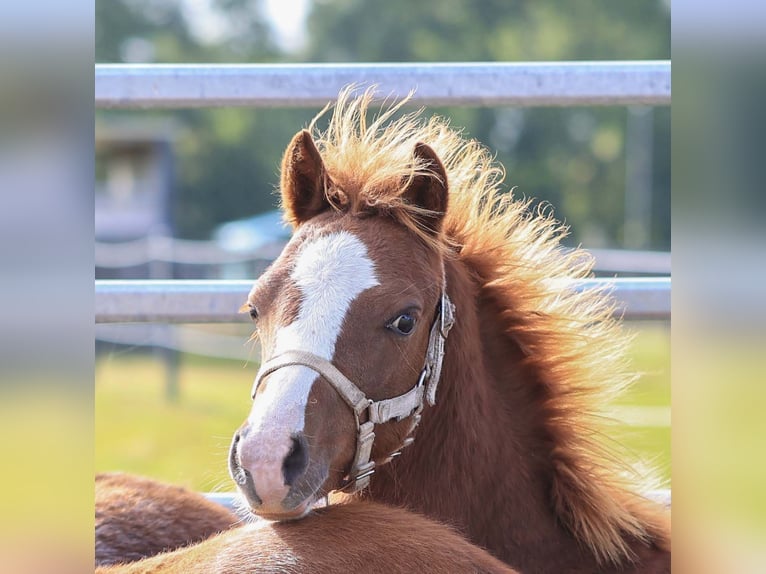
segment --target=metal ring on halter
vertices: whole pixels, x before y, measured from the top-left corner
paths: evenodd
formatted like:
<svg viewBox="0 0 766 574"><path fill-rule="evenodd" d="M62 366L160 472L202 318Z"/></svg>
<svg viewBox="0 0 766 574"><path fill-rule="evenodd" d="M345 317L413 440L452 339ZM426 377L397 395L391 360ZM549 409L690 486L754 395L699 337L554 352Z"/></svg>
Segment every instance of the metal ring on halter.
<svg viewBox="0 0 766 574"><path fill-rule="evenodd" d="M370 476L375 473L375 468L373 467L368 470L364 472L359 474L355 477L354 478L355 482L361 480Z"/></svg>
<svg viewBox="0 0 766 574"><path fill-rule="evenodd" d="M417 383L415 387L422 387L430 371L430 369L426 364L422 370Z"/></svg>

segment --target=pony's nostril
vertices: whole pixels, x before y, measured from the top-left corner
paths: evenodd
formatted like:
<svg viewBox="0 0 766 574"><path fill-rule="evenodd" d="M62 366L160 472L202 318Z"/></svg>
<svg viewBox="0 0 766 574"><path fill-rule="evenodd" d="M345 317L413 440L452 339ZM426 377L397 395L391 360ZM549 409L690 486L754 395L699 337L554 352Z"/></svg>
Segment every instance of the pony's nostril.
<svg viewBox="0 0 766 574"><path fill-rule="evenodd" d="M232 478L238 486L240 490L252 507L259 507L262 503L256 492L252 475L248 470L242 467L238 450L238 445L242 437L239 431L234 434L229 453L229 471Z"/></svg>
<svg viewBox="0 0 766 574"><path fill-rule="evenodd" d="M258 507L262 505L262 501L256 492L252 476L246 469L240 469L240 473L239 475L241 482L238 482L241 492L252 507Z"/></svg>
<svg viewBox="0 0 766 574"><path fill-rule="evenodd" d="M290 451L283 461L282 469L285 485L292 486L297 479L304 473L308 465L308 450L306 440L302 433L299 433L292 437L292 447Z"/></svg>
<svg viewBox="0 0 766 574"><path fill-rule="evenodd" d="M243 480L240 476L242 470L239 458L238 448L238 444L240 440L240 433L238 432L234 434L229 451L228 463L230 475L238 484L242 484Z"/></svg>

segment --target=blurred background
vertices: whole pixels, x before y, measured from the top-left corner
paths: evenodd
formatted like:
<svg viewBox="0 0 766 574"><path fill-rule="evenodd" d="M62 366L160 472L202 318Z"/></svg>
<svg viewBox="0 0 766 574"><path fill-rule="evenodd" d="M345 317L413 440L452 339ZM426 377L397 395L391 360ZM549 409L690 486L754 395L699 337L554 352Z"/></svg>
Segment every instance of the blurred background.
<svg viewBox="0 0 766 574"><path fill-rule="evenodd" d="M670 58L669 2L604 3L587 0L510 2L495 0L450 0L435 2L343 0L114 0L95 2L95 54L97 63L431 62L480 61L661 60ZM290 138L320 110L223 108L168 111L96 111L95 267L96 279L255 279L290 237L281 223L275 192L281 155ZM557 108L471 107L429 108L489 147L507 170L506 189L552 206L556 216L570 226L569 246L581 245L594 251L599 276L670 275L670 112L669 107L617 106ZM232 490L224 463L230 436L249 412L248 389L258 366L259 352L245 344L250 328L246 320L238 325L97 325L95 470L130 470L204 490ZM637 336L633 351L635 367L646 375L615 409L631 452L656 467L670 486L670 431L669 322L630 323Z"/></svg>
<svg viewBox="0 0 766 574"><path fill-rule="evenodd" d="M95 389L98 415L94 432L93 341L94 204L93 173L102 186L107 167L94 168L93 83L94 35L97 61L308 61L321 14L335 22L336 52L322 52L315 61L376 59L365 50L371 45L417 55L447 61L471 56L512 60L666 58L670 55L668 9L662 2L419 2L380 14L395 3L322 2L289 9L280 33L264 8L226 16L226 7L242 3L189 3L204 15L195 19L179 4L101 0L91 0L0 2L0 333L0 443L4 457L0 491L0 570L4 572L84 572L93 564L93 468L101 469L125 468L208 489L219 480L202 470L222 467L223 446L248 407L243 401L255 371L255 361L229 361L188 354L179 356L180 393L175 403L166 399L167 365L142 346L114 346L99 355ZM766 4L761 0L674 0L672 11L673 102L672 174L673 264L673 473L674 573L763 573L766 568L766 416L766 298L766 225L764 138L766 126ZM612 173L609 201L624 202L628 150L627 109L590 110L506 110L506 127L497 131L513 142L513 154L538 164L521 178L522 165L507 154L465 116L493 117L488 110L458 109L453 121L495 148L509 169L508 186L519 185L517 192L538 197L576 187L573 198L607 191L604 184L544 186L554 172L583 160ZM213 151L191 154L202 137L215 137L233 172L238 161L246 171L265 164L263 176L227 181L227 172L216 176L216 193L247 189L245 203L269 195L277 179L276 158L299 125L283 125L284 140L275 142L265 129L270 115L296 112L219 110L210 112L108 114L135 122L168 118L172 126L150 130L160 142L172 138L174 194L196 171L181 167L183 154L205 160ZM602 137L597 149L619 150L612 160L593 164L590 135L563 162L547 154L573 145L562 119L578 112L611 116L619 136ZM587 232L562 203L551 197L558 215L572 224L572 242L588 239L585 247L621 246L625 235ZM244 203L195 231L172 227L178 237L209 241L217 224L251 216L261 209ZM147 469L140 461L166 458L200 437L197 459L186 456L182 471ZM257 119L262 141L274 146L254 152L223 144ZM667 390L667 331L658 330L660 342L646 347L663 351L650 362ZM539 143L529 121L544 116L560 137ZM652 178L661 163L658 117L668 110L654 109L653 119ZM230 420L211 429L202 422L226 418L220 395L228 386L232 395ZM158 415L172 423L144 432L150 416ZM105 114L98 112L95 133L112 131ZM662 199L662 182L651 185L653 210ZM252 60L249 51L257 40L270 50ZM625 215L617 207L610 228L624 227ZM631 426L644 446L647 428ZM109 458L118 451L133 453L119 461ZM179 435L160 449L163 434ZM592 122L574 133L593 134ZM217 115L221 118L218 134L210 126ZM665 250L668 243L651 243L647 248ZM108 266L96 265L96 273L107 273ZM592 178L588 169L572 173Z"/></svg>
<svg viewBox="0 0 766 574"><path fill-rule="evenodd" d="M635 3L603 3L590 0L510 2L492 0L429 2L342 0L210 0L188 1L113 0L96 3L96 62L111 63L418 62L479 61L650 60L670 58L670 18L668 2L658 0ZM670 245L670 113L669 108L459 108L433 108L492 149L508 171L508 184L518 186L518 193L551 203L572 228L571 242L598 248L668 250ZM140 233L166 233L185 239L212 239L223 223L275 209L274 187L281 153L289 138L319 111L230 108L173 112L97 112L97 199L129 196L131 187L160 186L157 220L122 228L97 211L97 239L127 240Z"/></svg>
<svg viewBox="0 0 766 574"><path fill-rule="evenodd" d="M94 35L97 61L342 61L376 59L368 45L446 61L470 57L507 60L657 58L670 56L667 5L657 2L420 2L387 12L395 3L322 2L298 8L284 0L289 15L279 33L266 8L225 14L242 3L189 3L204 16L193 18L182 5L152 2L30 0L0 3L0 357L0 434L4 458L0 492L0 570L4 572L83 572L91 568L93 548L93 470L121 467L208 489L219 480L202 470L222 467L223 446L248 407L242 401L254 375L257 359L228 361L184 353L178 361L180 392L176 402L166 399L166 364L140 345L114 345L99 357L93 386L94 171L100 187L108 179L104 163L94 170L94 133L115 133L102 112L92 126ZM766 459L763 455L766 432L766 348L764 288L766 229L764 138L766 128L766 4L762 0L674 0L672 11L673 100L672 176L673 198L673 470L674 572L765 572L766 558ZM565 210L567 198L606 192L605 184L569 185L579 177L591 181L606 168L614 180L608 201L623 203L628 156L627 109L508 110L496 141L465 118L473 115L492 118L490 110L458 109L453 121L496 150L508 169L507 184L526 196L547 197L572 227L572 242L583 241L586 247L623 246L625 231L594 232ZM172 114L169 126L148 128L150 141L172 141L174 194L195 174L195 164L181 168L183 156L203 159L216 152L231 159L225 173L215 175L216 193L247 188L246 203L269 195L276 181L276 159L292 133L318 110L304 113L218 110ZM575 146L563 119L578 112L608 115L620 136L587 137ZM216 226L269 209L242 202L197 229L182 230L179 213L168 228L184 240L211 240ZM180 445L209 436L182 471L146 469L139 460L172 457ZM256 153L224 142L238 138L256 120L265 146ZM652 114L652 177L658 179L661 162L658 118L667 110L655 109ZM560 136L542 144L529 122L544 117ZM264 130L271 113L286 115L282 142ZM324 30L339 47L312 56L315 36ZM662 356L651 361L667 382L667 338L660 330ZM181 416L186 429L161 450L156 439L171 434ZM166 113L113 113L133 121L170 117ZM217 401L228 383L234 397L231 415ZM617 231L626 217L618 206L616 218L595 223ZM598 134L602 124L585 120L574 134ZM552 174L567 168L578 177L552 186ZM195 425L228 416L224 425L194 433ZM662 178L651 185L653 210L662 199ZM128 434L149 428L156 414L169 424L147 430L148 438ZM207 136L220 138L213 151L194 147ZM239 168L254 174L230 184L226 176ZM114 414L123 429L108 438L109 417ZM108 459L119 449L133 454L127 462ZM267 46L262 56L251 56L255 41ZM547 152L570 148L564 162ZM189 375L199 372L196 397ZM95 387L99 415L93 430ZM600 149L601 162L594 162L590 148ZM665 250L668 243L650 243L647 248ZM513 153L500 153L504 136ZM320 14L337 25L324 29ZM97 274L111 269L98 260ZM631 427L642 438L648 427ZM217 132L211 127L216 116L222 117ZM362 12L353 26L342 23ZM559 193L563 202L543 194ZM403 35L418 26L420 34ZM387 32L398 18L395 34Z"/></svg>

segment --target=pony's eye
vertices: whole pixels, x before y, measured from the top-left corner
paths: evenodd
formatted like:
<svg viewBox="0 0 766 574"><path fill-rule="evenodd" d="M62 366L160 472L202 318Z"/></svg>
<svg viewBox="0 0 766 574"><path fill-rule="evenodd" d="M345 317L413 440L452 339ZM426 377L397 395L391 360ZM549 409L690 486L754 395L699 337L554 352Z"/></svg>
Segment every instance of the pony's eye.
<svg viewBox="0 0 766 574"><path fill-rule="evenodd" d="M257 308L251 305L249 308L249 313L253 321L257 320L258 316L258 312Z"/></svg>
<svg viewBox="0 0 766 574"><path fill-rule="evenodd" d="M401 335L410 335L414 329L416 321L412 315L408 313L404 313L389 323L388 328Z"/></svg>

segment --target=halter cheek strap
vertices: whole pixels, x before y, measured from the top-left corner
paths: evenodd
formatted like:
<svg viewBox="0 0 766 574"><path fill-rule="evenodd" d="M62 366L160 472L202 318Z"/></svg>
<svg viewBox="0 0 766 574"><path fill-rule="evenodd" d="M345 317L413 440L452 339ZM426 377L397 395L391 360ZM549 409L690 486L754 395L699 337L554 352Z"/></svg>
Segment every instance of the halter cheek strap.
<svg viewBox="0 0 766 574"><path fill-rule="evenodd" d="M440 302L440 308L431 328L425 362L416 385L406 393L392 398L376 401L370 399L328 360L308 352L297 350L286 351L263 364L257 375L252 392L253 397L264 378L278 369L289 366L305 366L315 371L328 381L353 412L357 428L356 453L344 487L356 492L367 487L375 468L375 462L370 460L374 437L374 425L412 417L412 424L401 448L389 456L387 460L399 455L402 448L410 445L415 440L410 436L419 423L425 397L430 405L434 405L443 361L445 340L454 322L454 306L443 290Z"/></svg>
<svg viewBox="0 0 766 574"><path fill-rule="evenodd" d="M426 398L431 406L436 405L436 392L441 373L442 366L445 349L444 348L448 334L454 324L455 307L447 296L446 289L442 291L438 315L431 329L424 368L420 378L425 377L426 381Z"/></svg>

